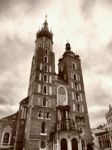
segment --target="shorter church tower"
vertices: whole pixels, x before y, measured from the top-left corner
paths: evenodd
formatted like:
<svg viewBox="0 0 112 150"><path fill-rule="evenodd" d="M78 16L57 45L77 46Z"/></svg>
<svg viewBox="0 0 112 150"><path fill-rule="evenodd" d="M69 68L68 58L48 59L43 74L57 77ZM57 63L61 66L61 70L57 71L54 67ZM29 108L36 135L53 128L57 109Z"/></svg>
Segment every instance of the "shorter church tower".
<svg viewBox="0 0 112 150"><path fill-rule="evenodd" d="M64 140L59 142L59 143L62 142L61 145L65 150L65 143L68 143L69 147L70 150L73 149L79 150L78 149L78 147L85 147L86 150L87 146L89 150L92 149L91 143L92 139L90 128L89 119L88 114L86 101L84 87L82 71L81 65L81 61L79 55L76 55L71 49L70 43L66 43L65 51L62 57L62 58L59 59L58 70L60 79L64 81L67 85L67 90L66 94L67 100L66 105L63 101L57 108L57 112L61 115L58 115L59 127L61 126L62 127L61 132L58 132L58 138ZM61 118L61 123L59 120L59 118ZM62 101L62 98L60 98L60 101ZM72 147L71 149L71 145L72 143ZM64 139L61 138L63 137Z"/></svg>

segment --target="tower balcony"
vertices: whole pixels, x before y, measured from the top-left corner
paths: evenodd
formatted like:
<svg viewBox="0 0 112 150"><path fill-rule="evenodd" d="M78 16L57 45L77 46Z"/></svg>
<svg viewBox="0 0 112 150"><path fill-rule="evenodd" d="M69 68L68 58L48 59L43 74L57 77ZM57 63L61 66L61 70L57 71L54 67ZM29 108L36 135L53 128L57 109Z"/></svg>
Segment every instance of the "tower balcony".
<svg viewBox="0 0 112 150"><path fill-rule="evenodd" d="M71 131L75 131L82 132L82 130L79 125L74 122L73 120L67 119L65 120L59 120L61 121L58 120L56 124L56 131L58 131L58 132L67 130Z"/></svg>

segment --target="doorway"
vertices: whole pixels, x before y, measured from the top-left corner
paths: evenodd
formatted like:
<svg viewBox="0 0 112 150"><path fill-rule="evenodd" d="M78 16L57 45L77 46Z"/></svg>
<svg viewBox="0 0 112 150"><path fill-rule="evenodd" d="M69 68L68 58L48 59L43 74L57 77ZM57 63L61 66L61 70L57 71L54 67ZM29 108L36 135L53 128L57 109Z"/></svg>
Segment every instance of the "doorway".
<svg viewBox="0 0 112 150"><path fill-rule="evenodd" d="M67 141L64 137L61 141L61 150L68 150L67 145Z"/></svg>

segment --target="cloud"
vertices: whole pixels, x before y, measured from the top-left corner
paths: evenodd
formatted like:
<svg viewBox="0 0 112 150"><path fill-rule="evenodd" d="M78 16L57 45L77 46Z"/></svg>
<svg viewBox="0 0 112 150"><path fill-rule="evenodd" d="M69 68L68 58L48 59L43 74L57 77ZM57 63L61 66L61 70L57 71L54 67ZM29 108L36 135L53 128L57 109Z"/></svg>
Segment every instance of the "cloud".
<svg viewBox="0 0 112 150"><path fill-rule="evenodd" d="M1 96L0 97L0 105L3 105L8 103L7 99L5 97Z"/></svg>
<svg viewBox="0 0 112 150"><path fill-rule="evenodd" d="M107 108L105 107L103 107L103 108L96 105L96 106L91 107L90 113L89 117L90 116L91 119L92 117L91 123L90 121L91 127L92 128L97 127L102 124L106 123L105 114L107 112ZM93 121L92 120L94 120L94 124ZM97 121L98 120L100 121Z"/></svg>
<svg viewBox="0 0 112 150"><path fill-rule="evenodd" d="M84 15L86 19L87 18L89 17L89 19L92 15L94 10L94 8L96 4L97 0L83 0L81 6L82 15Z"/></svg>
<svg viewBox="0 0 112 150"><path fill-rule="evenodd" d="M13 17L16 17L18 15L25 14L29 15L31 13L32 15L32 8L34 12L35 8L36 9L40 10L43 9L41 8L46 6L49 5L50 1L46 0L47 1L41 0L21 0L17 1L13 0L1 0L0 3L0 15L3 19L5 17L11 19L13 18L14 19Z"/></svg>
<svg viewBox="0 0 112 150"><path fill-rule="evenodd" d="M17 112L18 110L18 108L15 104L14 106L8 105L3 105L1 106L0 104L0 118L2 118L13 114Z"/></svg>

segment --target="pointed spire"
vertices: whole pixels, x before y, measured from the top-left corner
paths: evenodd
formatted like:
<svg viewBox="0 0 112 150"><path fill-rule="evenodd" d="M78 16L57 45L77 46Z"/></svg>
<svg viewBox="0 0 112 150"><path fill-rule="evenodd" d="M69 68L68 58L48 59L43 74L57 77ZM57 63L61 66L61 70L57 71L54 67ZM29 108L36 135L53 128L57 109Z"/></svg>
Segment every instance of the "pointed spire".
<svg viewBox="0 0 112 150"><path fill-rule="evenodd" d="M47 20L47 14L45 17L45 20L42 27L41 26L41 30L38 31L36 36L37 38L45 36L51 39L52 40L53 38L53 33L50 31L49 30ZM52 42L53 42L54 41L52 41Z"/></svg>
<svg viewBox="0 0 112 150"><path fill-rule="evenodd" d="M111 110L112 108L110 104L109 105L109 110Z"/></svg>
<svg viewBox="0 0 112 150"><path fill-rule="evenodd" d="M45 16L45 20L47 23L47 13Z"/></svg>
<svg viewBox="0 0 112 150"><path fill-rule="evenodd" d="M45 17L45 22L43 24L43 30L48 30L48 26L47 19L47 14Z"/></svg>

